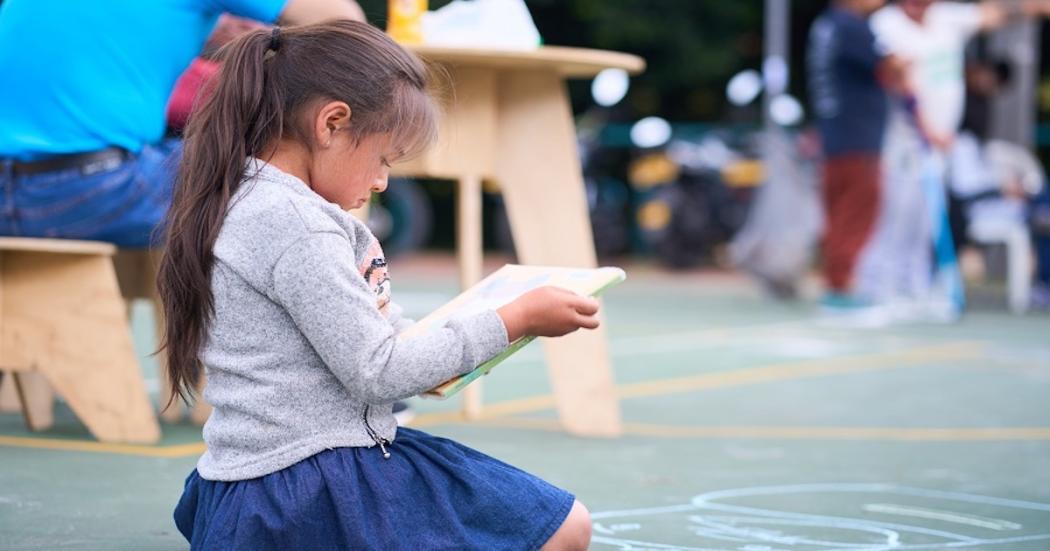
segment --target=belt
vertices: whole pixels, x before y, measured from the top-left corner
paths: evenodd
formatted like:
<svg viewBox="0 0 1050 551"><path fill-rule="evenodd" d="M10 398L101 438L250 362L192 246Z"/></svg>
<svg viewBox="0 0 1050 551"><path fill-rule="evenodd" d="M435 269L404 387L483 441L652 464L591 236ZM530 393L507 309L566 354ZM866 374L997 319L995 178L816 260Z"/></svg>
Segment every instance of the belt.
<svg viewBox="0 0 1050 551"><path fill-rule="evenodd" d="M21 161L12 161L11 166L13 175L27 175L73 169L78 169L84 176L114 169L131 156L127 150L117 147L111 147L91 152L60 155L27 162Z"/></svg>

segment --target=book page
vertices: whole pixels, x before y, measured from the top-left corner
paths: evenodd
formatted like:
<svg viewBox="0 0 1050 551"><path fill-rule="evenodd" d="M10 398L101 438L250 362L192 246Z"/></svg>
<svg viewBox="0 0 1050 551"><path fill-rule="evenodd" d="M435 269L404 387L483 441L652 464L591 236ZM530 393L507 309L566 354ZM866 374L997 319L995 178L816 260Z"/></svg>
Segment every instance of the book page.
<svg viewBox="0 0 1050 551"><path fill-rule="evenodd" d="M584 296L596 296L609 287L624 280L626 275L622 269L613 267L593 268L571 268L528 266L507 264L400 334L402 338L421 334L433 328L441 327L451 318L475 314L488 309L497 309L529 291L542 286L553 286L569 290ZM485 362L473 371L443 384L429 392L425 396L446 398L461 389L531 341L534 337L526 337L514 343L503 353Z"/></svg>

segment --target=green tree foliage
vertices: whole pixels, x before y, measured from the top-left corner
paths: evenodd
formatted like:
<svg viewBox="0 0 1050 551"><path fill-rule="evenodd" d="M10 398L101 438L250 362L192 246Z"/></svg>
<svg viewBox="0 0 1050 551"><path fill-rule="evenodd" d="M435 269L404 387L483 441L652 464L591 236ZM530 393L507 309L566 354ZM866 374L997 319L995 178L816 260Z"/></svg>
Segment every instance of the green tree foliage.
<svg viewBox="0 0 1050 551"><path fill-rule="evenodd" d="M659 115L676 120L715 119L722 107L724 84L729 76L744 66L757 63L761 53L761 8L759 2L712 0L624 0L614 1L592 0L535 0L528 4L547 44L601 48L632 53L647 59L647 71L633 80L629 101L636 116Z"/></svg>
<svg viewBox="0 0 1050 551"><path fill-rule="evenodd" d="M527 0L527 4L546 44L595 48L633 53L647 59L647 72L632 80L632 88L626 103L632 117L659 115L672 120L721 120L726 112L724 89L729 78L739 70L758 67L761 63L763 11L763 0ZM825 0L793 0L793 59L800 63L805 30L817 11L826 5ZM383 27L386 19L387 0L358 0L372 22ZM574 106L578 110L589 105L588 82L571 85ZM429 7L433 10L447 4L449 0L430 0Z"/></svg>

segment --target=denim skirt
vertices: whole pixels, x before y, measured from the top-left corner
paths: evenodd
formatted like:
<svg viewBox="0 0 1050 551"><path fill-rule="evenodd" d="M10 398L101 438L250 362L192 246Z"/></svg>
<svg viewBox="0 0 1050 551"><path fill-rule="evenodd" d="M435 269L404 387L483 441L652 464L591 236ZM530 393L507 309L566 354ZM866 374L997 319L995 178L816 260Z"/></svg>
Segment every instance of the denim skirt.
<svg viewBox="0 0 1050 551"><path fill-rule="evenodd" d="M204 480L195 470L187 477L184 493L174 512L176 525L195 550L327 550L342 549L427 550L538 550L562 524L572 507L574 496L532 475L455 442L410 429L399 428L395 442L388 447L391 456L386 460L378 448L334 448L317 454L287 468L256 479L230 482Z"/></svg>

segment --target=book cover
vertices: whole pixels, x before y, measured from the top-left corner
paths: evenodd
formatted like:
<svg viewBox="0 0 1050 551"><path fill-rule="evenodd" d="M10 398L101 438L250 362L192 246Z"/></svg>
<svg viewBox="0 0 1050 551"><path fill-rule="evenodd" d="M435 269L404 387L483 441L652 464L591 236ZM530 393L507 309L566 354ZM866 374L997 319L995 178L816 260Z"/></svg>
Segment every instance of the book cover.
<svg viewBox="0 0 1050 551"><path fill-rule="evenodd" d="M581 295L596 297L612 286L625 280L626 274L622 269L614 267L590 268L575 268L528 266L507 264L401 333L405 337L423 333L433 328L440 327L450 318L469 315L489 309L496 309L512 301L526 292L542 286L553 286L569 290ZM470 372L445 382L422 396L443 399L453 395L483 375L535 338L531 336L526 336L514 342L503 352L485 362Z"/></svg>

